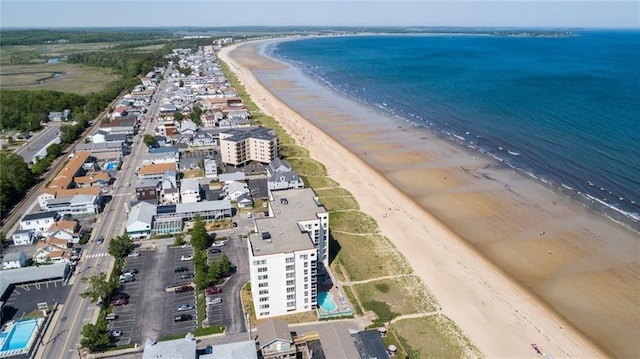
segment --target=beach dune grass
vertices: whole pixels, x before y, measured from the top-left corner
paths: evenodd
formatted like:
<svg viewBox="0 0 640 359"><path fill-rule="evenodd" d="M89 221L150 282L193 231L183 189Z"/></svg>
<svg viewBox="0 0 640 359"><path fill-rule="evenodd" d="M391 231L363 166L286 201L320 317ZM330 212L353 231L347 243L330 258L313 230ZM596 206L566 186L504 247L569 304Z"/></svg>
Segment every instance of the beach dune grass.
<svg viewBox="0 0 640 359"><path fill-rule="evenodd" d="M354 284L353 286L365 310L372 310L376 309L367 307L367 303L383 302L387 304L394 317L409 314L434 312L437 307L437 303L427 291L420 279L412 275L400 277L383 279L364 283Z"/></svg>
<svg viewBox="0 0 640 359"><path fill-rule="evenodd" d="M305 148L298 145L294 145L289 144L285 145L282 145L281 149L280 150L280 155L286 159L299 157L310 158L309 151Z"/></svg>
<svg viewBox="0 0 640 359"><path fill-rule="evenodd" d="M299 175L306 176L319 176L326 175L327 173L326 167L321 163L312 159L308 158L293 158L288 160L292 167L297 171Z"/></svg>
<svg viewBox="0 0 640 359"><path fill-rule="evenodd" d="M321 189L339 187L339 183L329 177L321 176L301 176L305 184L305 187L311 187L316 191Z"/></svg>
<svg viewBox="0 0 640 359"><path fill-rule="evenodd" d="M328 197L353 197L353 196L350 192L343 188L337 187L338 188L320 189L315 190L316 195L321 198ZM346 209L348 208L343 208Z"/></svg>
<svg viewBox="0 0 640 359"><path fill-rule="evenodd" d="M340 212L331 212L329 215L329 221L332 231L351 234L374 234L378 233L378 229L376 221L368 215L359 211L344 211Z"/></svg>
<svg viewBox="0 0 640 359"><path fill-rule="evenodd" d="M336 197L320 197L320 201L322 204L329 212L337 210L360 210L357 200L353 197L347 196L338 196Z"/></svg>
<svg viewBox="0 0 640 359"><path fill-rule="evenodd" d="M414 357L425 358L477 358L482 356L479 350L467 339L454 322L445 316L441 315L428 316L428 317L404 319L399 320L391 325L391 328L403 347L408 348L409 354L418 355Z"/></svg>
<svg viewBox="0 0 640 359"><path fill-rule="evenodd" d="M339 243L340 249L336 256L334 263L340 264L346 273L350 281L360 281L389 276L404 274L409 274L412 272L410 267L404 258L386 238L381 236L372 234L366 235L352 235L341 233L333 233L333 237Z"/></svg>

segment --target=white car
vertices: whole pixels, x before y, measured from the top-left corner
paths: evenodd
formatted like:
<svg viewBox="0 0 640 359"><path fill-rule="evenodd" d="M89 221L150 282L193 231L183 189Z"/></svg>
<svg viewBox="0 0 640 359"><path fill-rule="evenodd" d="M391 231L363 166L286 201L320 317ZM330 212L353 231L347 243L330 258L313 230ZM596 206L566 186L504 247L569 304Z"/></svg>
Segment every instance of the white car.
<svg viewBox="0 0 640 359"><path fill-rule="evenodd" d="M111 336L114 337L121 337L123 333L121 332L123 331L117 330L112 330L110 333Z"/></svg>
<svg viewBox="0 0 640 359"><path fill-rule="evenodd" d="M178 312L179 311L185 311L192 310L195 308L192 305L188 304L183 304L177 307Z"/></svg>
<svg viewBox="0 0 640 359"><path fill-rule="evenodd" d="M217 297L213 297L208 299L207 301L207 305L219 304L222 303L222 298L218 296Z"/></svg>
<svg viewBox="0 0 640 359"><path fill-rule="evenodd" d="M140 255L140 253L138 252L132 252L127 256L130 257L139 257Z"/></svg>
<svg viewBox="0 0 640 359"><path fill-rule="evenodd" d="M181 261L189 261L193 259L193 256L191 255L182 255L181 257Z"/></svg>
<svg viewBox="0 0 640 359"><path fill-rule="evenodd" d="M217 241L219 242L214 242L212 245L212 247L220 247L225 246L226 242L227 241Z"/></svg>

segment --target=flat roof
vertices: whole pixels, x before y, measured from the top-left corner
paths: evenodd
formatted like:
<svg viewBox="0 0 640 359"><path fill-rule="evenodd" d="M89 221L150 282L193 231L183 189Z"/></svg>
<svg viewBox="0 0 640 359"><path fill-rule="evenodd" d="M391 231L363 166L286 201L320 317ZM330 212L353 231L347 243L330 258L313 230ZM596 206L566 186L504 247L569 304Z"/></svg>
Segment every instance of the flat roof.
<svg viewBox="0 0 640 359"><path fill-rule="evenodd" d="M307 232L302 232L297 222L314 220L318 220L317 214L326 212L325 208L316 204L314 191L309 188L282 191L273 194L274 199L271 203L271 207L274 217L258 218L255 221L258 233L249 234L254 256L282 253L311 249L315 248ZM267 240L263 239L263 232L268 232L271 238ZM287 201L282 201L283 197Z"/></svg>
<svg viewBox="0 0 640 359"><path fill-rule="evenodd" d="M46 265L32 266L20 268L5 270L0 271L3 275L0 275L0 296L2 296L11 284L15 284L40 281L59 278L63 279L68 267L68 263L53 263L55 264Z"/></svg>

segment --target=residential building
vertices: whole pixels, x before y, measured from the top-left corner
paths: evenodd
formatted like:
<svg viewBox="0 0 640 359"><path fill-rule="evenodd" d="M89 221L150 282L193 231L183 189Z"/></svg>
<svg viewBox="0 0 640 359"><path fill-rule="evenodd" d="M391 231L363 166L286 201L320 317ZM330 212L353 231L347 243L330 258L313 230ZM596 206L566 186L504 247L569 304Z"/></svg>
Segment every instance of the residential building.
<svg viewBox="0 0 640 359"><path fill-rule="evenodd" d="M238 197L244 194L248 194L251 192L248 188L247 184L240 182L234 181L225 183L222 190L226 193L226 198L232 201L237 201Z"/></svg>
<svg viewBox="0 0 640 359"><path fill-rule="evenodd" d="M249 341L235 342L224 344L214 345L207 349L206 353L199 355L198 359L214 359L229 358L254 359L258 359L258 353L256 349L256 342L252 340Z"/></svg>
<svg viewBox="0 0 640 359"><path fill-rule="evenodd" d="M56 211L50 211L46 212L40 212L29 214L23 216L19 223L20 230L33 230L36 237L37 236L41 236L50 226L61 218L61 214Z"/></svg>
<svg viewBox="0 0 640 359"><path fill-rule="evenodd" d="M249 234L248 243L250 274L256 316L260 319L270 317L314 310L317 305L317 266L328 265L328 231L329 219L328 212L318 201L312 189L298 189L277 192L270 204L268 217L254 219L254 233Z"/></svg>
<svg viewBox="0 0 640 359"><path fill-rule="evenodd" d="M56 211L63 215L68 214L72 216L81 216L94 215L100 212L101 204L100 197L94 195L78 194L70 196L58 197L47 201L46 209L50 211Z"/></svg>
<svg viewBox="0 0 640 359"><path fill-rule="evenodd" d="M70 255L71 251L68 246L68 242L62 239L48 238L43 244L36 248L35 254L33 256L33 260L38 263L53 262L53 263L62 262L68 262L70 259Z"/></svg>
<svg viewBox="0 0 640 359"><path fill-rule="evenodd" d="M204 162L204 166L205 178L208 179L214 179L218 178L218 170L216 161L213 159L205 159Z"/></svg>
<svg viewBox="0 0 640 359"><path fill-rule="evenodd" d="M26 267L28 263L28 257L24 252L20 251L21 252L9 253L5 254L2 261L2 270L17 268Z"/></svg>
<svg viewBox="0 0 640 359"><path fill-rule="evenodd" d="M286 321L282 319L270 319L263 322L257 326L258 339L259 343L259 348L262 354L262 358L267 359L277 359L296 358L296 347Z"/></svg>
<svg viewBox="0 0 640 359"><path fill-rule="evenodd" d="M200 187L197 179L192 178L188 179L183 179L181 182L181 203L192 203L201 201L200 191Z"/></svg>
<svg viewBox="0 0 640 359"><path fill-rule="evenodd" d="M76 150L87 151L91 153L95 158L103 160L110 159L119 159L129 154L130 152L130 147L123 141L114 141L116 142L86 143L81 143L76 145Z"/></svg>
<svg viewBox="0 0 640 359"><path fill-rule="evenodd" d="M128 218L126 229L127 235L131 238L146 238L150 237L154 217L156 214L156 206L145 202L140 202L131 208Z"/></svg>
<svg viewBox="0 0 640 359"><path fill-rule="evenodd" d="M176 163L156 163L152 164L148 164L140 168L137 172L139 179L162 179L167 171L174 171L177 177L176 169L177 170Z"/></svg>
<svg viewBox="0 0 640 359"><path fill-rule="evenodd" d="M155 201L158 200L158 196L160 180L154 179L142 179L137 181L135 185L135 190L136 200L142 201L143 200L151 200Z"/></svg>
<svg viewBox="0 0 640 359"><path fill-rule="evenodd" d="M251 161L255 161L263 163L269 163L278 156L279 146L278 138L268 129L259 127L245 130L237 129L228 130L219 134L222 163L236 166L243 165Z"/></svg>
<svg viewBox="0 0 640 359"><path fill-rule="evenodd" d="M157 342L148 339L144 346L144 350L142 355L142 359L157 359L161 358L182 359L193 359L197 358L196 349L196 339L190 332L183 338Z"/></svg>
<svg viewBox="0 0 640 359"><path fill-rule="evenodd" d="M24 230L17 230L13 233L11 237L13 242L15 246L22 245L31 245L36 238L36 237L35 233L33 229L28 229Z"/></svg>

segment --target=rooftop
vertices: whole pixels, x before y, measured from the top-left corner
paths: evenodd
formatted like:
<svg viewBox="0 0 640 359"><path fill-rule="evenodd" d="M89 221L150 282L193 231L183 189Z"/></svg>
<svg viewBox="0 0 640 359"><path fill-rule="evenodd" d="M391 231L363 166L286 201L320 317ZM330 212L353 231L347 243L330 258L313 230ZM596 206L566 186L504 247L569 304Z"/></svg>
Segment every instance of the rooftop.
<svg viewBox="0 0 640 359"><path fill-rule="evenodd" d="M50 218L55 218L59 216L58 212L56 211L49 211L47 212L39 212L35 213L27 214L20 220L25 221L41 219Z"/></svg>

